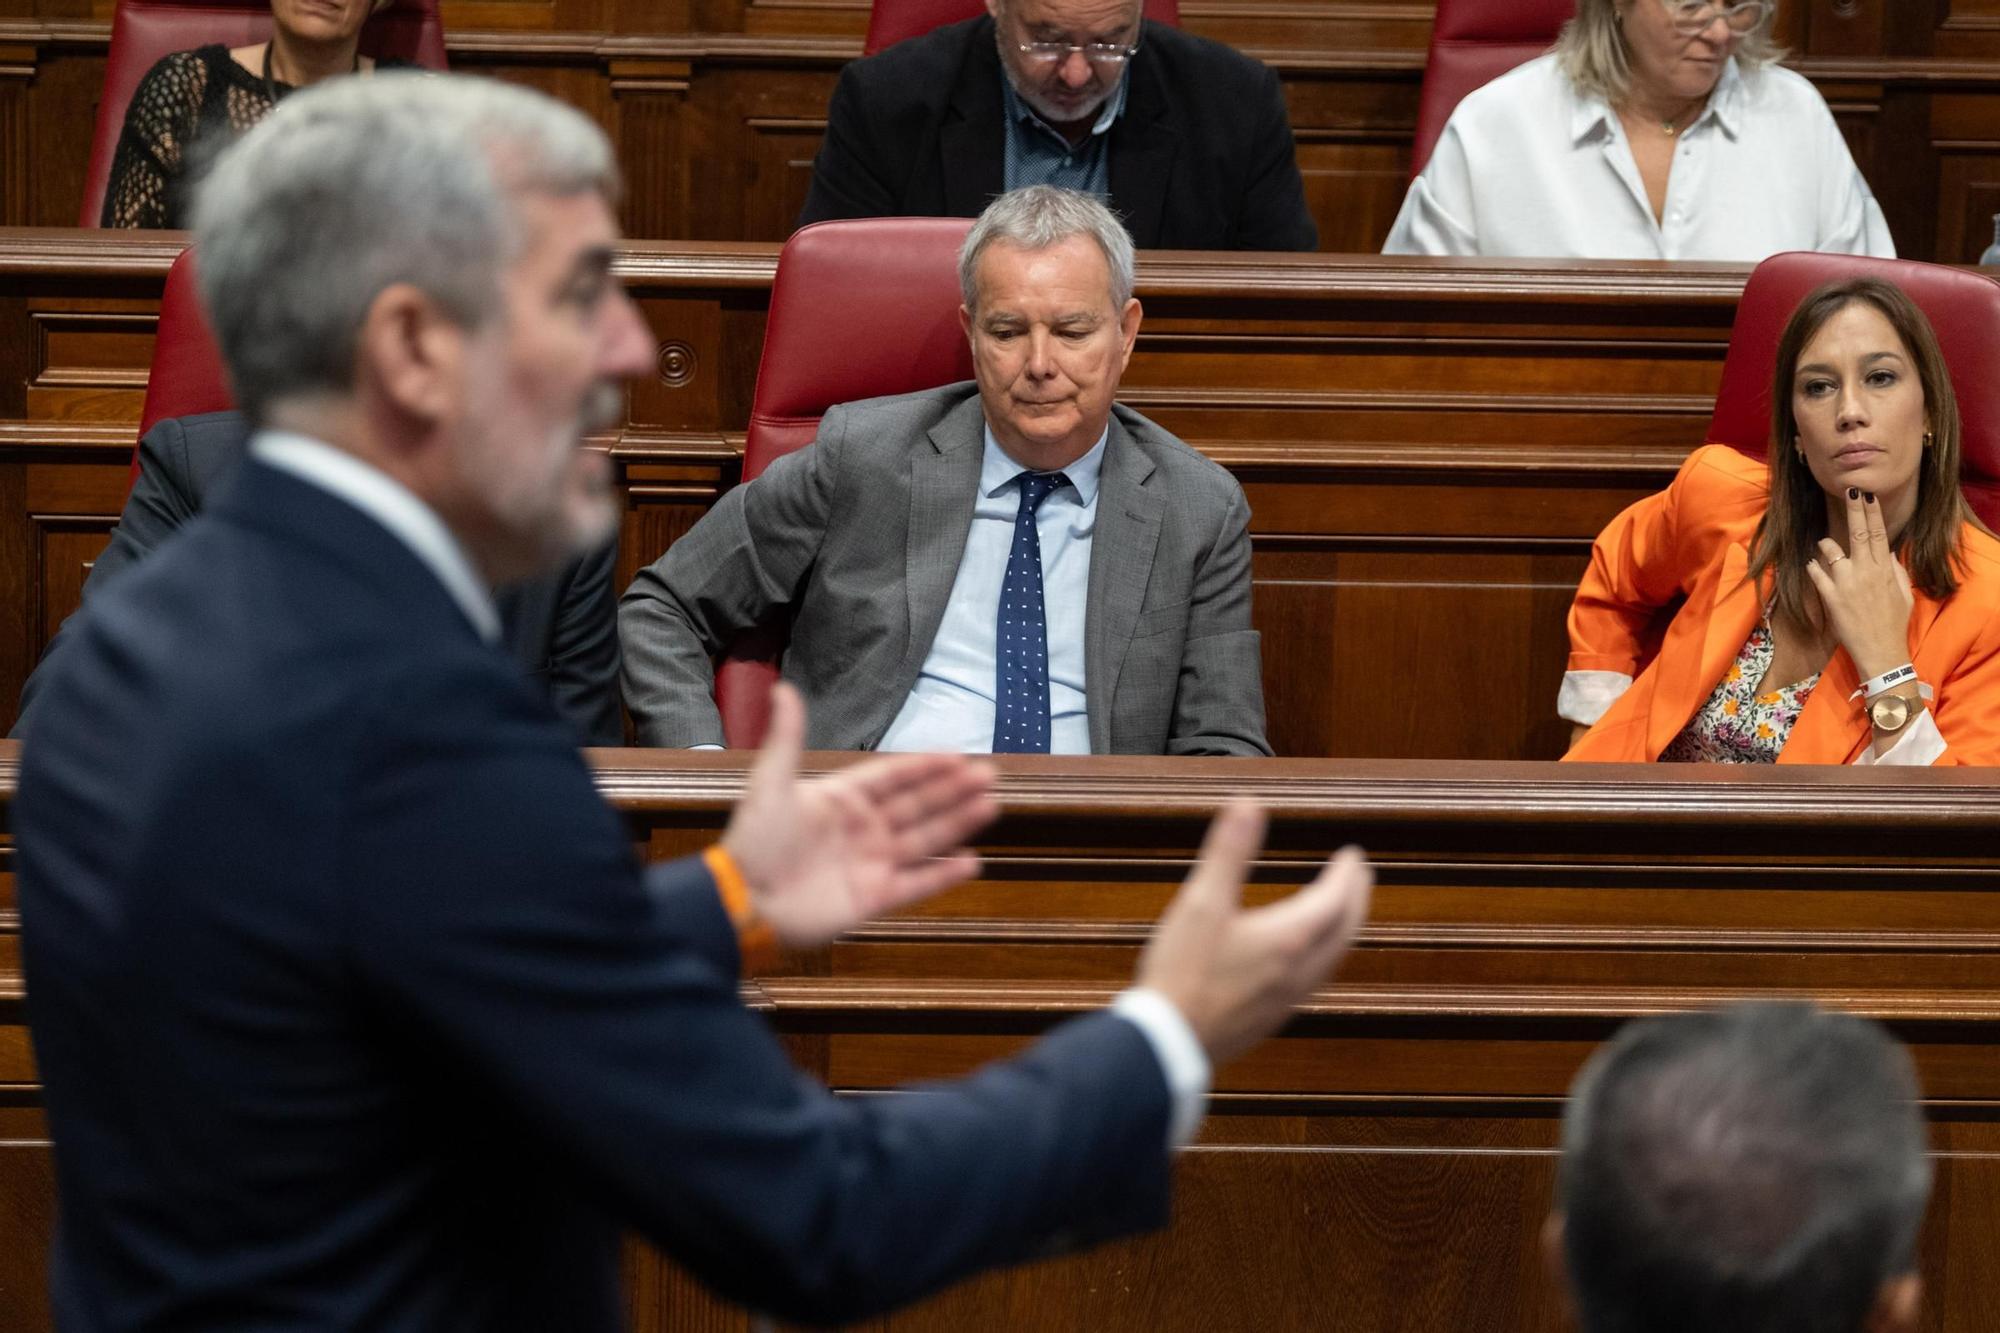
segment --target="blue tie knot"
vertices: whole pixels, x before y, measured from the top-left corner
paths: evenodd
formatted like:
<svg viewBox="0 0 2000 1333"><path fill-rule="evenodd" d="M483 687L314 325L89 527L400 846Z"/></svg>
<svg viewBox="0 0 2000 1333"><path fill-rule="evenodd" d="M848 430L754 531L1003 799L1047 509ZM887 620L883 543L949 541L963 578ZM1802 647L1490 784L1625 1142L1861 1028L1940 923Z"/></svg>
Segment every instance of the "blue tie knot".
<svg viewBox="0 0 2000 1333"><path fill-rule="evenodd" d="M1063 472L1045 472L1023 471L1016 477L1020 484L1020 513L1032 515L1037 511L1041 503L1054 491L1070 483Z"/></svg>

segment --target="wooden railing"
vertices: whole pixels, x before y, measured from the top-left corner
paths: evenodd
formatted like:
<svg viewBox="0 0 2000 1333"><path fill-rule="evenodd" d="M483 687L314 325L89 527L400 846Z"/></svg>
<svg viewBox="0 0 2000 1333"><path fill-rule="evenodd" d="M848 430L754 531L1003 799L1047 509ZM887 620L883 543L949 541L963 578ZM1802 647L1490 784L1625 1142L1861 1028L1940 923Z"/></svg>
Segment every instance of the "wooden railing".
<svg viewBox="0 0 2000 1333"><path fill-rule="evenodd" d="M1252 901L1287 892L1338 844L1359 840L1380 869L1373 916L1348 964L1278 1037L1221 1072L1202 1137L1178 1165L1175 1225L1156 1236L977 1281L873 1327L901 1330L1037 1327L1142 1330L1327 1327L1493 1333L1556 1329L1558 1304L1535 1244L1551 1196L1561 1098L1583 1057L1627 1018L1754 996L1807 995L1885 1020L1915 1051L1933 1131L1938 1181L1923 1248L1928 1330L1981 1330L2000 1293L2000 1275L1986 1259L2000 1235L1991 1202L2000 1188L2000 876L2000 784L1968 771L1642 769L1521 763L1051 759L1002 759L1002 822L980 838L986 866L978 881L745 981L745 999L764 1012L803 1066L845 1093L872 1094L912 1079L953 1076L1017 1048L1063 1017L1102 1005L1129 979L1150 923L1187 870L1205 818L1225 798L1250 794L1273 811ZM45 1328L39 1270L55 1199L23 1024L9 848L0 847L0 1202L0 1325ZM712 839L742 788L743 756L597 750L597 782L648 856L688 852ZM637 1330L747 1329L750 1323L637 1244L627 1262ZM12 796L16 747L0 744L0 802Z"/></svg>

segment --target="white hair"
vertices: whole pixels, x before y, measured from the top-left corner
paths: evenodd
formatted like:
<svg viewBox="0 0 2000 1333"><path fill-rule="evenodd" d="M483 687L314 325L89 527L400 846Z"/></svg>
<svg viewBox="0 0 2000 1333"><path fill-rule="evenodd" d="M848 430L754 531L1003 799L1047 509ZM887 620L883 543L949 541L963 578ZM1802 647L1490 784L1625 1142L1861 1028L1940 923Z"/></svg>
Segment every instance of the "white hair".
<svg viewBox="0 0 2000 1333"><path fill-rule="evenodd" d="M967 309L977 310L977 265L982 252L995 241L1005 241L1027 250L1042 250L1075 236L1088 236L1101 248L1109 267L1113 310L1122 310L1134 291L1134 249L1130 235L1115 214L1093 195L1049 185L1034 185L1000 195L979 215L959 251L959 276L963 301Z"/></svg>

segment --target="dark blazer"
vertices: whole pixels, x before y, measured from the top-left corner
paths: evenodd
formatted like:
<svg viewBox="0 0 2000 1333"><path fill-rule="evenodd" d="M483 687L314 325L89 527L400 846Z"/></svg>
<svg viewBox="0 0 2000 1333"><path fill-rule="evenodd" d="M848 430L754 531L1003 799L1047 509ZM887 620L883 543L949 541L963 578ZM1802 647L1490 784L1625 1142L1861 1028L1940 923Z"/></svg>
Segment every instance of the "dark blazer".
<svg viewBox="0 0 2000 1333"><path fill-rule="evenodd" d="M756 480L734 489L633 582L619 608L626 700L640 744L678 747L723 741L710 663L746 631L788 614L792 622L782 672L805 693L813 748L873 748L913 690L944 617L970 531L984 456L984 418L977 388L971 382L839 406L826 413L814 444L778 460ZM1084 646L1088 727L1093 753L1267 755L1259 634L1252 626L1249 506L1234 476L1141 415L1120 407L1110 421L1090 553Z"/></svg>
<svg viewBox="0 0 2000 1333"><path fill-rule="evenodd" d="M62 1205L51 1274L58 1325L71 1333L129 1329L612 1330L620 1327L619 1234L635 1227L729 1298L803 1322L845 1321L910 1300L979 1267L1165 1221L1169 1092L1145 1037L1124 1018L1099 1013L964 1081L907 1096L837 1099L798 1072L764 1021L741 1004L735 935L699 860L640 869L621 821L598 797L569 731L511 661L483 643L437 579L399 540L343 500L250 460L177 539L86 606L43 691L12 814L32 1030L47 1098Z"/></svg>
<svg viewBox="0 0 2000 1333"><path fill-rule="evenodd" d="M559 712L573 724L583 745L620 746L624 738L618 691L619 663L613 578L617 546L613 543L566 565L559 573L501 589L496 597L505 648L542 684ZM140 471L107 547L95 562L84 589L86 598L95 596L200 511L211 492L246 456L250 432L244 416L227 410L161 421L139 442ZM19 721L25 723L41 671L38 667L23 688ZM51 656L61 642L60 633L48 650Z"/></svg>
<svg viewBox="0 0 2000 1333"><path fill-rule="evenodd" d="M1125 77L1132 82L1123 115L1109 132L1110 200L1141 249L1313 250L1318 233L1306 205L1280 82L1268 67L1220 44L1149 21ZM977 216L1004 188L1004 104L993 20L984 16L941 28L845 66L831 100L828 123L799 225L836 218L887 216Z"/></svg>

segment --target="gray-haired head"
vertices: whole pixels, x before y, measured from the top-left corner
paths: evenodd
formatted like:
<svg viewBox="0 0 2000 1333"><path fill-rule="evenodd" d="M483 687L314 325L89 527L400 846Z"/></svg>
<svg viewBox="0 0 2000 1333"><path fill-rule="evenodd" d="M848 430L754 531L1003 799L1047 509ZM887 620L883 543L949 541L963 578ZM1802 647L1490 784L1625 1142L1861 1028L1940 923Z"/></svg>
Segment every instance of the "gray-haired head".
<svg viewBox="0 0 2000 1333"><path fill-rule="evenodd" d="M1578 0L1576 14L1564 25L1555 48L1561 70L1578 89L1599 95L1614 106L1625 100L1631 89L1632 54L1620 20L1620 0ZM1774 5L1754 28L1736 39L1731 54L1744 71L1754 70L1781 58L1784 52L1771 38ZM1625 0L1629 3L1659 4L1662 0Z"/></svg>
<svg viewBox="0 0 2000 1333"><path fill-rule="evenodd" d="M1588 1063L1574 1085L1564 1119L1559 1191L1567 1267L1585 1333L1639 1333L1724 1328L1745 1333L1859 1333L1887 1282L1911 1272L1931 1181L1915 1073L1907 1052L1876 1023L1799 1003L1760 1003L1631 1023Z"/></svg>
<svg viewBox="0 0 2000 1333"><path fill-rule="evenodd" d="M1134 292L1134 251L1130 235L1114 213L1093 195L1049 185L1034 185L1011 191L996 198L975 221L960 250L959 269L962 299L967 309L977 310L977 271L981 255L992 243L1003 241L1027 250L1042 250L1075 236L1086 236L1095 241L1104 255L1110 272L1112 308L1121 311Z"/></svg>
<svg viewBox="0 0 2000 1333"><path fill-rule="evenodd" d="M524 192L566 196L595 191L614 201L619 187L611 147L596 126L575 110L530 90L465 76L389 72L322 83L288 98L220 159L199 190L194 217L200 287L241 407L256 422L281 400L344 394L353 387L358 332L376 295L395 283L414 284L466 327L479 327L499 310L501 272L524 244L513 199Z"/></svg>

